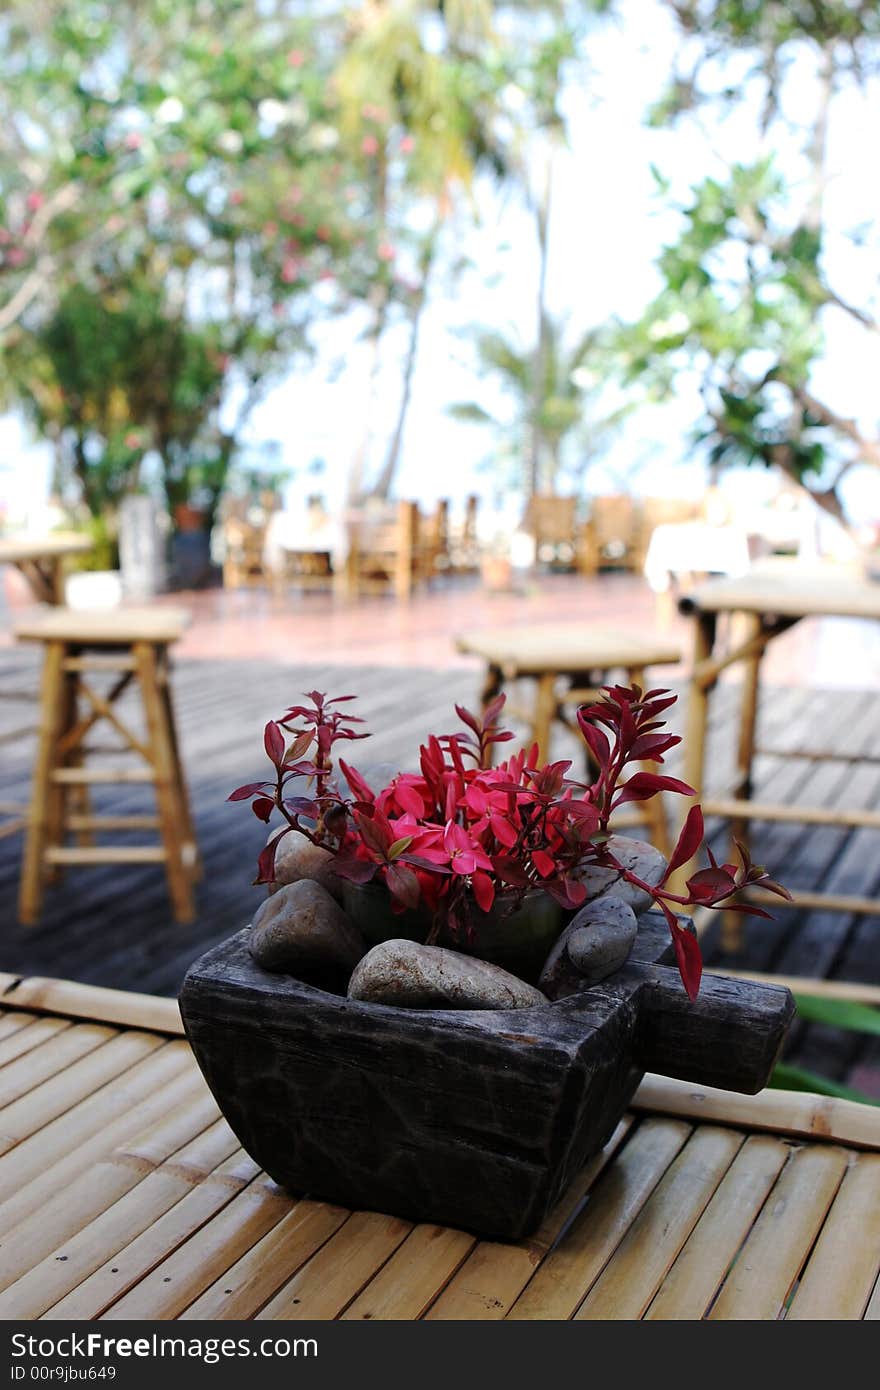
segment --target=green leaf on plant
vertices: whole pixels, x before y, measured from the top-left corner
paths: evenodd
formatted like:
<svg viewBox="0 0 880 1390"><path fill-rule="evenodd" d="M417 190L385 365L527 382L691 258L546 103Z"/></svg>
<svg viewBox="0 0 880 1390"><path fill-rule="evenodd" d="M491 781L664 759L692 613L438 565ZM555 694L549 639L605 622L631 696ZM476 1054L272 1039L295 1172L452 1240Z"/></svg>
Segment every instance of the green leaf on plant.
<svg viewBox="0 0 880 1390"><path fill-rule="evenodd" d="M411 835L407 835L396 840L388 847L387 856L389 860L395 860L409 848L415 838Z"/></svg>

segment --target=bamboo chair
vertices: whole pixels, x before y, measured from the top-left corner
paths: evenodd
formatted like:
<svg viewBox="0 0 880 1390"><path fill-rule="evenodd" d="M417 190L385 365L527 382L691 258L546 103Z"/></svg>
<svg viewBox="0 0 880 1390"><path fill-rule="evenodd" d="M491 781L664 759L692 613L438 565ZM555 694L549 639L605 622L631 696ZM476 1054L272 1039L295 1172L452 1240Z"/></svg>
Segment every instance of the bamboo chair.
<svg viewBox="0 0 880 1390"><path fill-rule="evenodd" d="M222 531L224 551L223 568L223 588L236 589L267 583L267 577L264 561L264 550L266 531L265 521L255 523L249 516L249 505L245 499L235 499L228 502L225 509Z"/></svg>
<svg viewBox="0 0 880 1390"><path fill-rule="evenodd" d="M430 579L435 573L449 570L451 562L450 551L449 499L440 499L430 516L420 519L419 528L419 551L423 578Z"/></svg>
<svg viewBox="0 0 880 1390"><path fill-rule="evenodd" d="M480 569L481 554L477 530L477 522L479 499L477 495L472 494L467 497L464 516L461 522L450 534L449 546L450 568L456 573L473 573Z"/></svg>
<svg viewBox="0 0 880 1390"><path fill-rule="evenodd" d="M577 498L550 494L536 494L529 499L523 522L523 529L534 538L536 558L538 562L573 564L577 561L578 547Z"/></svg>
<svg viewBox="0 0 880 1390"><path fill-rule="evenodd" d="M420 541L420 514L416 502L401 501L390 515L384 510L374 515L365 512L349 523L348 551L343 572L343 590L346 597L355 598L365 594L384 592L391 588L399 599L409 600L415 587L428 577L425 556L426 552Z"/></svg>
<svg viewBox="0 0 880 1390"><path fill-rule="evenodd" d="M596 572L600 567L621 569L635 572L639 571L639 506L628 493L594 497L591 502L589 520L579 541L579 565L584 572Z"/></svg>

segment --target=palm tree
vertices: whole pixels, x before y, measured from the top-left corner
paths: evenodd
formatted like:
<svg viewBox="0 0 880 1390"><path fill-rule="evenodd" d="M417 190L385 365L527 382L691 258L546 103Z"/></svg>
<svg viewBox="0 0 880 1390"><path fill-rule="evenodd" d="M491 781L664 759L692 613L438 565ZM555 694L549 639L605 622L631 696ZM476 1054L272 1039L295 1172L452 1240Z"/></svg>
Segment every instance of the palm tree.
<svg viewBox="0 0 880 1390"><path fill-rule="evenodd" d="M601 364L602 352L595 330L590 330L569 346L566 318L552 318L545 310L542 316L540 371L537 375L535 347L523 344L516 334L497 331L482 332L475 338L479 374L493 381L509 409L493 410L476 401L457 403L449 408L454 419L490 426L518 466L517 482L528 495L556 490L565 460L565 446L579 436L589 459L600 453L623 419L624 408L603 409Z"/></svg>

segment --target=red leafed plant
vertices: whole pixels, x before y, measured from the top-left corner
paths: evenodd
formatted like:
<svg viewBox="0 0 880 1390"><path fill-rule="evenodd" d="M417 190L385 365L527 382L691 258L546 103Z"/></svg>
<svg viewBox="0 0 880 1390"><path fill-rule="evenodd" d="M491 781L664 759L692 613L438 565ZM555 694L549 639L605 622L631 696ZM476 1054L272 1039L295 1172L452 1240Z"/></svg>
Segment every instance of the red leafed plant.
<svg viewBox="0 0 880 1390"><path fill-rule="evenodd" d="M697 939L679 925L675 909L688 906L721 907L768 917L764 909L736 898L741 889L756 884L787 899L789 893L752 862L740 845L741 864L719 864L707 848L710 865L689 877L684 894L670 889L670 878L694 857L703 843L703 817L698 804L690 809L661 882L651 886L618 861L610 842L609 819L619 806L667 791L693 796L693 789L678 779L641 769L624 776L632 763L662 762L665 753L682 740L666 732L660 715L676 700L668 691L606 686L603 699L579 709L578 723L597 773L590 784L569 778L570 760L539 764L536 745L491 767L493 747L514 737L497 725L505 698L499 695L479 717L456 705L464 730L429 739L420 749L420 772L402 772L377 791L340 756L337 763L351 794L341 793L332 758L335 744L367 736L356 728L362 721L338 708L355 697L311 693L264 729L264 743L275 777L235 789L228 800L250 800L255 814L267 823L276 807L286 824L260 853L256 883L272 883L277 847L292 830L331 854L336 874L358 883L383 881L398 912L424 905L433 914L435 938L442 921L465 933L474 907L487 913L501 894L513 911L528 891L540 887L571 911L585 901L584 869L593 866L614 870L626 881L648 893L667 918L682 981L690 998L697 998L702 967ZM304 783L304 794L291 794L295 783Z"/></svg>

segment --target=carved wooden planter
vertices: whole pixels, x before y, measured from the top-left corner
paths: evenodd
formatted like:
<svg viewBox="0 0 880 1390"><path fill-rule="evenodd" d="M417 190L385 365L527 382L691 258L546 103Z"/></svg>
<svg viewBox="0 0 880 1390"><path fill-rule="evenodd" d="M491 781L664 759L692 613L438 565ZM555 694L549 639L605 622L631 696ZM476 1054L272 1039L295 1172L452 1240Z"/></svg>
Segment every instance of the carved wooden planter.
<svg viewBox="0 0 880 1390"><path fill-rule="evenodd" d="M647 913L628 964L607 982L542 1008L511 1011L416 1011L357 1002L263 970L251 960L245 930L201 958L189 971L179 999L186 1032L209 1085L240 1142L272 1178L289 1189L357 1208L369 1208L456 1226L498 1238L520 1238L535 1229L588 1158L604 1145L646 1070L751 1093L765 1085L795 1007L787 989L706 975L697 1004L689 1003L674 968L668 968L669 935L661 919Z"/></svg>

